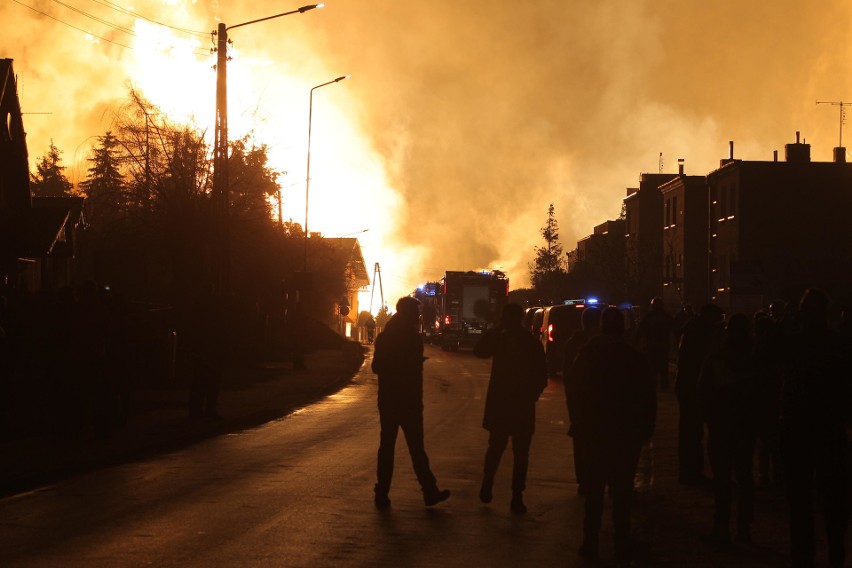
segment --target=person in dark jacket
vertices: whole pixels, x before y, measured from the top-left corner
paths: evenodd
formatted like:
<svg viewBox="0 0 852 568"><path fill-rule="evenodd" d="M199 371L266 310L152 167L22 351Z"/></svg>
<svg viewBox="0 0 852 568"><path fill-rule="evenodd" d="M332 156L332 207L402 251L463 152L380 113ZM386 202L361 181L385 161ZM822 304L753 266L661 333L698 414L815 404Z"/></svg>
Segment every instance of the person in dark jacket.
<svg viewBox="0 0 852 568"><path fill-rule="evenodd" d="M581 440L586 451L584 540L579 550L580 555L587 558L597 558L605 488L609 487L613 503L613 519L616 557L619 562L630 561L630 512L633 490L633 480L642 447L653 435L656 416L656 389L646 358L628 344L624 337L624 317L620 310L610 307L603 311L601 317L601 334L580 351L571 369L575 382L576 409L570 417L575 439Z"/></svg>
<svg viewBox="0 0 852 568"><path fill-rule="evenodd" d="M791 552L794 567L813 567L815 554L814 489L820 492L831 567L845 567L845 535L848 518L848 502L846 492L848 478L846 459L847 443L847 428L850 423L850 367L842 336L828 327L827 314L829 299L823 292L811 288L804 293L799 305L799 330L790 335L783 373L780 428L780 438L790 514Z"/></svg>
<svg viewBox="0 0 852 568"><path fill-rule="evenodd" d="M679 408L678 437L679 482L688 485L699 485L705 482L704 471L704 422L700 406L698 391L698 383L701 370L708 355L720 347L720 339L723 333L722 321L724 313L716 304L705 304L700 310L699 316L689 321L686 325L679 345L676 378L674 388Z"/></svg>
<svg viewBox="0 0 852 568"><path fill-rule="evenodd" d="M733 488L732 472L736 479L737 507L737 523L736 541L743 543L751 543L750 527L753 519L754 502L753 461L757 429L758 391L754 362L750 319L743 314L735 314L730 319L726 327L723 347L710 355L704 363L699 380L699 395L702 411L708 430L708 448L713 476L715 500L714 528L710 539L716 544L725 545L730 543L729 523Z"/></svg>
<svg viewBox="0 0 852 568"><path fill-rule="evenodd" d="M375 486L375 505L382 509L390 506L389 492L393 473L395 444L400 427L405 436L415 473L422 489L425 506L432 506L450 497L450 490L439 490L424 447L423 432L423 344L418 329L420 302L412 297L403 297L396 304L396 314L392 317L376 340L371 368L378 376L378 404L381 432L377 460L377 482Z"/></svg>
<svg viewBox="0 0 852 568"><path fill-rule="evenodd" d="M581 318L582 328L572 334L566 342L564 349L564 356L563 377L566 400L569 416L576 414L574 390L575 386L575 378L571 373L571 369L578 353L585 345L600 333L600 322L601 310L593 306L584 309ZM582 444L573 434L573 425L569 425L568 435L572 437L575 474L578 486L578 494L584 494L583 476L584 454Z"/></svg>
<svg viewBox="0 0 852 568"><path fill-rule="evenodd" d="M523 500L528 467L530 445L535 428L535 405L541 393L547 384L547 370L543 348L522 325L523 309L519 304L507 304L502 311L500 324L485 333L474 347L474 353L481 358L493 357L492 369L487 393L483 426L490 433L480 494L481 502L491 503L494 478L501 458L510 438L512 439L513 465L511 510L517 514L523 514L527 510Z"/></svg>
<svg viewBox="0 0 852 568"><path fill-rule="evenodd" d="M650 302L650 311L640 320L636 337L637 343L645 353L652 373L655 380L659 380L660 389L667 389L669 382L668 373L669 354L673 329L673 317L665 311L662 298L656 297Z"/></svg>

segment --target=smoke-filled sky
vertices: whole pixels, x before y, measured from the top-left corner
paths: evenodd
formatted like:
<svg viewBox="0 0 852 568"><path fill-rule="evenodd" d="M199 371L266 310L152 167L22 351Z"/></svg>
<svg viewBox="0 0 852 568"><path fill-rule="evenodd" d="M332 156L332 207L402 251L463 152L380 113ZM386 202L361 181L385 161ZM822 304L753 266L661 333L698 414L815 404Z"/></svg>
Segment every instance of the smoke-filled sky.
<svg viewBox="0 0 852 568"><path fill-rule="evenodd" d="M448 270L499 268L509 273L513 288L528 284L528 270L550 202L554 203L563 247L568 251L598 223L618 216L626 187L637 187L640 172L658 172L661 152L665 171L676 171L678 158L685 158L686 174L704 175L716 167L733 139L737 158L768 161L801 131L815 160L828 161L838 141L839 107L814 103L851 99L849 72L852 5L846 0L626 0L589 2L579 0L471 1L328 0L326 8L233 29L229 78L229 110L231 139L250 131L270 146L273 166L282 172L285 217L304 222L309 88L348 73L353 78L314 91L309 227L331 237L358 232L371 277L375 261L381 264L385 297L389 303ZM299 3L256 1L222 2L167 0L0 0L0 21L7 23L0 41L0 57L14 58L24 112L50 112L25 116L31 163L45 152L52 138L61 150L74 182L83 179L87 152L94 138L110 128L112 115L132 85L173 117L190 119L212 132L215 86L210 34L220 21L233 25L297 8ZM206 34L189 34L133 17L122 9L165 24ZM107 26L104 21L122 26L134 35Z"/></svg>

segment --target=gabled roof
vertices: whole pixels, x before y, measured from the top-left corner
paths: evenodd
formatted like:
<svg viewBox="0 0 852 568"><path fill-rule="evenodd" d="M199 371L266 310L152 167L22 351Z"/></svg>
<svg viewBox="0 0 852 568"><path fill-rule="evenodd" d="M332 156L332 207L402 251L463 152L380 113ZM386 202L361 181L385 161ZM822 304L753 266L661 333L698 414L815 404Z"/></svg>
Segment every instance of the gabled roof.
<svg viewBox="0 0 852 568"><path fill-rule="evenodd" d="M49 197L45 196L34 196L32 199L32 206L36 209L64 209L69 210L69 216L68 220L69 226L74 227L85 222L85 211L84 207L85 201L84 197L72 196L61 196L63 197L53 196Z"/></svg>
<svg viewBox="0 0 852 568"><path fill-rule="evenodd" d="M64 232L71 213L70 209L66 207L53 207L49 208L35 208L30 210L30 221L27 225L27 229L22 243L23 249L21 256L34 257L46 256L52 253L58 242L64 239Z"/></svg>
<svg viewBox="0 0 852 568"><path fill-rule="evenodd" d="M324 259L331 264L341 270L349 269L355 284L359 287L369 285L369 278L363 256L361 252L360 245L357 238L322 238L320 242L327 247L327 255L324 255Z"/></svg>
<svg viewBox="0 0 852 568"><path fill-rule="evenodd" d="M0 59L0 208L0 216L10 217L20 210L30 206L29 178L29 169L25 136L19 99L17 94L16 81L11 59Z"/></svg>

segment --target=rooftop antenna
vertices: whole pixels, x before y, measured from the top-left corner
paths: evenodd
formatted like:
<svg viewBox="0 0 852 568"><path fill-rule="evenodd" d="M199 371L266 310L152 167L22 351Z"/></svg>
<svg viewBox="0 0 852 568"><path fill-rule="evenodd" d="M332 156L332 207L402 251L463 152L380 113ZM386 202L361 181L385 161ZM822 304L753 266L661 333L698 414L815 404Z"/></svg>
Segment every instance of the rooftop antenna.
<svg viewBox="0 0 852 568"><path fill-rule="evenodd" d="M816 105L823 104L827 104L839 107L839 140L838 147L842 147L842 128L845 121L846 114L845 107L852 106L852 103L848 102L838 101L816 101Z"/></svg>
<svg viewBox="0 0 852 568"><path fill-rule="evenodd" d="M661 152L660 151L659 158L659 169L658 173L662 174L663 173L664 165L663 153Z"/></svg>

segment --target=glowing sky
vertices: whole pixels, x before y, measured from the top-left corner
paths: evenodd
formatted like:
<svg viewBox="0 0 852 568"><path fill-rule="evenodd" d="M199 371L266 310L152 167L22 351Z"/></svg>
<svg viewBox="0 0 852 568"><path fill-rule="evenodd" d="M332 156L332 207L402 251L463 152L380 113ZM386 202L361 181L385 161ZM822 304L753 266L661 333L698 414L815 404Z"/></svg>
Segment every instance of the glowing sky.
<svg viewBox="0 0 852 568"><path fill-rule="evenodd" d="M381 263L385 296L389 302L447 270L503 268L516 288L527 284L528 268L550 202L555 203L562 244L567 251L596 224L618 216L625 188L637 186L640 172L657 172L662 152L665 171L676 171L678 158L686 159L686 174L707 174L728 154L728 140L734 140L736 158L768 161L800 132L811 145L813 159L827 162L838 139L839 109L814 102L851 99L849 72L852 5L848 1L634 0L589 2L577 0L471 1L328 0L326 8L235 29L229 67L230 134L233 139L251 130L271 148L272 163L283 175L285 217L303 222L309 88L347 73L352 79L314 91L310 228L332 237L358 232L371 277L375 261ZM9 23L0 41L0 57L14 58L24 112L52 112L25 116L31 163L45 152L51 138L63 152L73 181L82 179L87 148L110 126L111 114L131 83L165 111L213 131L215 85L210 33L220 20L231 25L298 8L300 3L125 0L2 0L0 21ZM130 16L116 6L172 26L203 33L190 34ZM87 34L27 8L22 3L91 33ZM104 20L132 31L134 35L106 26Z"/></svg>

